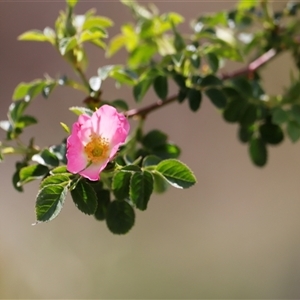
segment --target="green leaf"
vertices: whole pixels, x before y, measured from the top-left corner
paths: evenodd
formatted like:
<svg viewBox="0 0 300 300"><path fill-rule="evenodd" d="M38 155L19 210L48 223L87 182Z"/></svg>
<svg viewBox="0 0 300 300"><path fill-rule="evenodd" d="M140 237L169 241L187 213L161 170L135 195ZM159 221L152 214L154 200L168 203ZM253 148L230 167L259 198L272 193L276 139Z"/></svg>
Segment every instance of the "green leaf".
<svg viewBox="0 0 300 300"><path fill-rule="evenodd" d="M40 185L40 189L41 189L47 185L57 185L68 186L71 181L70 176L72 175L69 173L61 173L63 174L59 174L51 175L47 177L42 181Z"/></svg>
<svg viewBox="0 0 300 300"><path fill-rule="evenodd" d="M27 41L36 41L41 42L50 41L48 37L44 35L44 33L40 31L36 30L30 30L32 31L28 31L22 34L18 37L18 40Z"/></svg>
<svg viewBox="0 0 300 300"><path fill-rule="evenodd" d="M67 167L65 166L59 166L55 168L50 171L50 174L54 174L52 175L56 174L67 173L68 171L67 172Z"/></svg>
<svg viewBox="0 0 300 300"><path fill-rule="evenodd" d="M69 127L67 126L69 125L64 124L66 123L60 122L60 124L66 133L70 134L70 132L71 132Z"/></svg>
<svg viewBox="0 0 300 300"><path fill-rule="evenodd" d="M97 39L89 41L96 46L102 49L106 49L107 47L107 46L103 41L99 39Z"/></svg>
<svg viewBox="0 0 300 300"><path fill-rule="evenodd" d="M169 185L165 178L159 173L157 173L153 172L152 175L153 175L154 183L154 192L157 193L164 193L167 189Z"/></svg>
<svg viewBox="0 0 300 300"><path fill-rule="evenodd" d="M161 160L160 158L154 155L149 155L145 157L144 157L142 165L145 168L151 166L156 166Z"/></svg>
<svg viewBox="0 0 300 300"><path fill-rule="evenodd" d="M59 50L62 56L63 55L64 55L71 50L77 46L77 41L76 37L73 36L73 37L64 38L59 41Z"/></svg>
<svg viewBox="0 0 300 300"><path fill-rule="evenodd" d="M201 16L198 20L202 24L206 24L204 25L215 27L213 26L222 25L227 25L227 13L222 11L221 12L213 13L206 14Z"/></svg>
<svg viewBox="0 0 300 300"><path fill-rule="evenodd" d="M136 102L140 102L143 98L146 93L150 87L152 83L152 80L146 79L141 81L136 85L134 86L133 90L133 94L136 101Z"/></svg>
<svg viewBox="0 0 300 300"><path fill-rule="evenodd" d="M103 30L98 30L100 29L93 31L88 30L84 30L81 34L79 38L78 43L82 43L94 40L98 40L98 39L107 37L107 33Z"/></svg>
<svg viewBox="0 0 300 300"><path fill-rule="evenodd" d="M136 84L137 75L133 72L129 70L125 70L116 68L110 71L109 76L113 78L121 84L134 85Z"/></svg>
<svg viewBox="0 0 300 300"><path fill-rule="evenodd" d="M121 99L117 99L113 101L110 104L115 107L121 109L122 111L126 111L130 109L129 108L127 102Z"/></svg>
<svg viewBox="0 0 300 300"><path fill-rule="evenodd" d="M14 147L9 146L7 147L2 147L0 148L1 152L1 154L16 154L19 152L17 151L18 149Z"/></svg>
<svg viewBox="0 0 300 300"><path fill-rule="evenodd" d="M249 152L252 162L257 166L261 167L265 165L267 161L267 149L264 141L260 138L254 138L250 141L249 146Z"/></svg>
<svg viewBox="0 0 300 300"><path fill-rule="evenodd" d="M29 83L21 82L15 89L12 98L14 100L18 100L23 99L27 94L28 96L28 91L29 91L32 85L33 84Z"/></svg>
<svg viewBox="0 0 300 300"><path fill-rule="evenodd" d="M156 171L160 173L168 182L168 183L177 188L188 188L190 187L196 183L196 179L193 173L186 165L179 161L174 159L168 159L159 163L156 168Z"/></svg>
<svg viewBox="0 0 300 300"><path fill-rule="evenodd" d="M69 7L73 7L71 8L75 7L76 3L77 5L78 0L66 0L67 3Z"/></svg>
<svg viewBox="0 0 300 300"><path fill-rule="evenodd" d="M180 67L181 67L185 57L182 53L176 53L171 56L173 62L175 66L179 68Z"/></svg>
<svg viewBox="0 0 300 300"><path fill-rule="evenodd" d="M48 167L47 167L43 165L32 165L24 167L20 170L19 177L20 175L20 180L19 185L22 185L31 181L42 178L43 177L47 174L49 170Z"/></svg>
<svg viewBox="0 0 300 300"><path fill-rule="evenodd" d="M179 157L181 152L180 148L176 145L171 143L170 143L154 148L152 151L153 154L161 158L162 159L177 158Z"/></svg>
<svg viewBox="0 0 300 300"><path fill-rule="evenodd" d="M112 233L117 234L124 234L128 232L133 226L135 221L135 214L133 209L130 204L126 203L128 202L122 201L117 200L112 202L108 205L106 216L106 222L107 226Z"/></svg>
<svg viewBox="0 0 300 300"><path fill-rule="evenodd" d="M217 56L213 53L208 53L207 56L207 60L210 67L213 73L216 73L218 71L219 67L219 60Z"/></svg>
<svg viewBox="0 0 300 300"><path fill-rule="evenodd" d="M186 79L183 75L179 74L174 74L173 77L174 80L179 87L183 89L186 89Z"/></svg>
<svg viewBox="0 0 300 300"><path fill-rule="evenodd" d="M157 76L154 80L153 85L155 92L157 95L161 100L165 100L168 94L168 81L166 76Z"/></svg>
<svg viewBox="0 0 300 300"><path fill-rule="evenodd" d="M169 12L165 14L164 14L161 16L163 20L165 20L174 25L177 25L183 22L184 22L184 17L181 15L177 13L173 12Z"/></svg>
<svg viewBox="0 0 300 300"><path fill-rule="evenodd" d="M50 152L54 154L55 154L59 161L60 161L64 164L68 163L67 162L66 157L66 142L62 142L64 143L58 145L54 145L50 147L49 148Z"/></svg>
<svg viewBox="0 0 300 300"><path fill-rule="evenodd" d="M86 181L82 179L77 183L76 187L72 190L71 191L71 195L73 200L75 204L79 210L86 214L91 215L95 213L97 208L97 197L95 192L91 185L86 182Z"/></svg>
<svg viewBox="0 0 300 300"><path fill-rule="evenodd" d="M122 171L132 171L137 172L141 171L141 168L139 166L135 165L128 165L124 167L123 166Z"/></svg>
<svg viewBox="0 0 300 300"><path fill-rule="evenodd" d="M205 93L207 96L211 101L217 108L223 108L226 106L227 100L224 94L221 90L215 88L211 88L207 90L206 89Z"/></svg>
<svg viewBox="0 0 300 300"><path fill-rule="evenodd" d="M277 107L273 109L272 114L272 122L275 124L280 125L288 121L288 113L286 111L279 107Z"/></svg>
<svg viewBox="0 0 300 300"><path fill-rule="evenodd" d="M232 82L236 88L241 94L246 96L247 98L251 98L253 95L253 90L252 86L248 80L246 78L242 77L240 77L233 79Z"/></svg>
<svg viewBox="0 0 300 300"><path fill-rule="evenodd" d="M188 94L188 90L186 89L182 89L184 88L180 89L177 97L179 103L182 103L184 101Z"/></svg>
<svg viewBox="0 0 300 300"><path fill-rule="evenodd" d="M200 108L201 103L202 99L202 95L200 91L195 89L189 89L188 96L189 106L191 110L195 112L196 111Z"/></svg>
<svg viewBox="0 0 300 300"><path fill-rule="evenodd" d="M224 119L228 122L235 122L239 121L244 112L247 107L247 102L242 100L243 99L234 99L228 104L223 113L223 115Z"/></svg>
<svg viewBox="0 0 300 300"><path fill-rule="evenodd" d="M215 86L220 86L222 85L222 81L217 77L213 75L207 75L207 76L203 78L200 84L202 87Z"/></svg>
<svg viewBox="0 0 300 300"><path fill-rule="evenodd" d="M165 56L175 54L176 52L176 50L171 41L172 40L162 37L156 37L155 41L158 48L158 51L161 56Z"/></svg>
<svg viewBox="0 0 300 300"><path fill-rule="evenodd" d="M252 94L254 98L259 99L265 95L266 94L262 86L261 87L261 82L257 79L251 81L250 82L252 89Z"/></svg>
<svg viewBox="0 0 300 300"><path fill-rule="evenodd" d="M37 196L35 209L36 211L36 216L37 222L44 222L53 220L60 212L62 208L68 191L66 187L59 185L47 185L39 191Z"/></svg>
<svg viewBox="0 0 300 300"><path fill-rule="evenodd" d="M287 131L288 135L292 142L294 142L294 143L299 140L300 136L300 126L297 122L293 121L289 121L287 125Z"/></svg>
<svg viewBox="0 0 300 300"><path fill-rule="evenodd" d="M148 202L152 193L153 189L153 178L151 173L145 170L145 171L141 172L137 172L132 175L130 182L130 197L131 199L138 209L142 210L146 210Z"/></svg>
<svg viewBox="0 0 300 300"><path fill-rule="evenodd" d="M216 40L221 44L218 46L217 45L215 50L214 48L214 54L221 58L225 58L229 60L241 62L243 62L243 57L240 50L236 48L235 44L236 42L234 37L231 31L227 30L218 30L217 32L219 36L220 37ZM233 45L229 44L227 43L232 43Z"/></svg>
<svg viewBox="0 0 300 300"><path fill-rule="evenodd" d="M57 167L59 165L59 161L57 157L54 153L51 153L48 149L44 149L41 153L33 155L32 160L42 165L47 166Z"/></svg>
<svg viewBox="0 0 300 300"><path fill-rule="evenodd" d="M280 143L283 141L284 137L284 135L282 129L281 130L280 126L270 123L265 123L259 127L259 131L262 138L265 142L271 144L275 145Z"/></svg>
<svg viewBox="0 0 300 300"><path fill-rule="evenodd" d="M89 29L93 27L109 27L113 26L113 21L110 19L106 17L100 16L93 16L95 17L90 17L86 19L83 25L83 30Z"/></svg>
<svg viewBox="0 0 300 300"><path fill-rule="evenodd" d="M291 108L290 114L294 120L295 121L299 124L300 124L300 105L293 105Z"/></svg>
<svg viewBox="0 0 300 300"><path fill-rule="evenodd" d="M94 113L91 109L84 107L72 106L74 107L70 107L69 110L76 114L78 116L82 114L85 114L89 116L92 116L93 112Z"/></svg>
<svg viewBox="0 0 300 300"><path fill-rule="evenodd" d="M112 189L115 197L119 200L123 200L129 198L129 193L130 179L132 175L132 172L126 171L119 171L121 172L117 172L113 177L112 184Z"/></svg>
<svg viewBox="0 0 300 300"><path fill-rule="evenodd" d="M239 0L238 4L237 6L238 10L246 10L251 9L251 8L256 6L258 2L257 0Z"/></svg>
<svg viewBox="0 0 300 300"><path fill-rule="evenodd" d="M21 128L21 129L30 125L37 124L37 119L32 116L27 115L23 115L19 117L17 122L15 123L15 127Z"/></svg>
<svg viewBox="0 0 300 300"><path fill-rule="evenodd" d="M248 104L244 112L241 116L240 120L239 120L241 125L245 127L246 127L253 124L256 121L257 117L257 107L253 104Z"/></svg>
<svg viewBox="0 0 300 300"><path fill-rule="evenodd" d="M20 175L19 174L20 170L18 167L17 169L13 175L12 178L13 187L18 191L21 192L23 192L23 188L20 184L19 186L20 179Z"/></svg>
<svg viewBox="0 0 300 300"><path fill-rule="evenodd" d="M142 144L147 148L149 149L153 149L155 148L163 145L166 144L168 137L166 134L158 130L152 130L145 135L142 140Z"/></svg>
<svg viewBox="0 0 300 300"><path fill-rule="evenodd" d="M12 97L14 101L15 100L19 100L24 98L27 102L28 101L32 99L40 93L42 92L46 84L46 82L42 80L35 80L29 83L21 82L15 89Z"/></svg>
<svg viewBox="0 0 300 300"><path fill-rule="evenodd" d="M202 80L202 78L198 75L193 75L190 79L192 85L196 85L198 88L198 84L199 86Z"/></svg>
<svg viewBox="0 0 300 300"><path fill-rule="evenodd" d="M234 100L246 101L245 99L236 88L226 86L222 88L223 92L224 92L227 98L233 101Z"/></svg>
<svg viewBox="0 0 300 300"><path fill-rule="evenodd" d="M97 208L95 214L94 212L94 217L98 220L102 221L103 220L106 218L107 210L110 203L110 191L106 190L100 190L96 192L97 198Z"/></svg>
<svg viewBox="0 0 300 300"><path fill-rule="evenodd" d="M177 32L175 32L174 41L174 46L177 52L179 52L185 48L185 43L183 37Z"/></svg>
<svg viewBox="0 0 300 300"><path fill-rule="evenodd" d="M140 66L141 65L148 64L150 60L151 61L153 56L157 53L157 49L155 45L149 44L145 44L143 45L139 45L139 47L135 48L130 54L128 62L129 66L135 68Z"/></svg>
<svg viewBox="0 0 300 300"><path fill-rule="evenodd" d="M199 68L201 64L201 60L200 56L196 53L194 53L190 58L191 63L192 65L195 69L199 69Z"/></svg>
<svg viewBox="0 0 300 300"><path fill-rule="evenodd" d="M109 46L107 50L107 55L110 57L114 55L117 52L124 46L126 45L127 41L128 38L125 36L120 34L111 39Z"/></svg>
<svg viewBox="0 0 300 300"><path fill-rule="evenodd" d="M253 129L250 127L245 127L241 126L239 129L238 134L239 140L244 143L245 143L249 142L253 135Z"/></svg>

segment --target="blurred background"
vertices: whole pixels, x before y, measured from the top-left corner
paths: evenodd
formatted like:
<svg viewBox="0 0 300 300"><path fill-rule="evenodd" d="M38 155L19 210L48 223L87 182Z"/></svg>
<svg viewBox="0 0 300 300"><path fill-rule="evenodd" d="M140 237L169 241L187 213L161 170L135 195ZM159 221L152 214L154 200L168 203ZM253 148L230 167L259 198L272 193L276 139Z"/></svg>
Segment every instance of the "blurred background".
<svg viewBox="0 0 300 300"><path fill-rule="evenodd" d="M193 169L199 184L187 190L170 189L165 195L153 195L146 212L137 212L135 227L126 235L118 236L110 233L105 224L83 214L76 209L69 196L60 215L52 222L35 226L30 226L35 220L34 205L38 183L31 183L25 186L25 193L18 193L12 188L11 179L16 158L10 156L0 166L0 298L119 298L123 299L152 298L300 298L300 183L300 147L286 140L283 145L271 149L267 166L263 170L253 166L249 159L246 146L238 142L236 135L236 126L225 123L212 105L205 99L199 112L191 113L187 105L173 104L150 115L146 123L146 129L160 129L168 133L171 139L183 149L181 159ZM0 1L0 120L5 118L15 86L22 81L28 82L47 73L53 76L60 74L72 74L70 69L49 44L17 41L17 36L30 29L42 29L47 26L52 27L60 9L65 9L64 1ZM59 121L71 125L76 118L67 107L81 104L84 96L67 88L58 88L47 101L39 96L27 112L38 117L40 125L27 128L23 140L36 136L37 145L43 146L59 142L64 136ZM187 19L181 30L187 30L190 19L203 13L234 7L236 1L153 1L162 12L173 11L180 13ZM83 13L92 7L97 8L98 13L115 20L115 27L110 30L111 37L117 33L121 24L130 20L130 13L117 1L81 1L76 8L76 13ZM292 64L288 56L280 55L264 72L267 89L273 93L279 92L287 82ZM97 68L108 63L99 49L89 47L91 65L87 72L89 76L96 75ZM127 89L117 90L112 82L105 82L103 86L104 94L110 100L119 98L132 99L131 92ZM109 61L113 63L123 63L124 52ZM154 94L147 95L146 104L156 100ZM4 132L0 132L0 139L4 138ZM282 0L275 5L284 5ZM131 107L136 106L131 99Z"/></svg>

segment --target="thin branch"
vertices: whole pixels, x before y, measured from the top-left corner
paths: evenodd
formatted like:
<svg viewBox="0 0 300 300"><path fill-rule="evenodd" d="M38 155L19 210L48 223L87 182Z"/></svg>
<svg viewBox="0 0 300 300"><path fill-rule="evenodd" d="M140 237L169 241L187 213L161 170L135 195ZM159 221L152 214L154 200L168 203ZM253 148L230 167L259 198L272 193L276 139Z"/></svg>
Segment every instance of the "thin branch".
<svg viewBox="0 0 300 300"><path fill-rule="evenodd" d="M155 110L173 102L176 101L178 96L177 95L173 95L165 100L166 101L159 100L156 102L145 107L138 109L132 109L126 112L125 115L129 118L136 116L139 116L143 118L151 112Z"/></svg>
<svg viewBox="0 0 300 300"><path fill-rule="evenodd" d="M238 70L231 73L224 74L220 76L220 79L223 80L231 79L237 77L250 74L254 72L259 68L268 62L274 57L275 57L277 53L275 49L271 49L253 61L246 67ZM129 110L124 114L129 118L130 118L138 116L142 118L144 118L151 112L166 105L176 101L178 96L177 94L168 98L164 101L160 100L154 103L142 108Z"/></svg>
<svg viewBox="0 0 300 300"><path fill-rule="evenodd" d="M250 74L254 72L259 68L271 60L277 53L275 49L271 49L266 52L253 61L246 67L228 74L224 74L221 76L220 77L221 80L224 80L233 78L241 76Z"/></svg>

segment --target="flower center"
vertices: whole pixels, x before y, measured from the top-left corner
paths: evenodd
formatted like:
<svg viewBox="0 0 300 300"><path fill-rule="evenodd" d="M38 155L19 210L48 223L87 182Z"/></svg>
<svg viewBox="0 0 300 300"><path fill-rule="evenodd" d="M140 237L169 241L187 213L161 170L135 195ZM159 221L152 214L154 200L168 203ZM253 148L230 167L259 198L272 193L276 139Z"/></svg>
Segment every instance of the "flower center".
<svg viewBox="0 0 300 300"><path fill-rule="evenodd" d="M85 152L88 157L88 160L92 162L93 163L97 163L103 161L103 160L108 158L109 146L108 140L99 136L95 134L93 134L89 137L91 138L90 142L86 144L84 148Z"/></svg>

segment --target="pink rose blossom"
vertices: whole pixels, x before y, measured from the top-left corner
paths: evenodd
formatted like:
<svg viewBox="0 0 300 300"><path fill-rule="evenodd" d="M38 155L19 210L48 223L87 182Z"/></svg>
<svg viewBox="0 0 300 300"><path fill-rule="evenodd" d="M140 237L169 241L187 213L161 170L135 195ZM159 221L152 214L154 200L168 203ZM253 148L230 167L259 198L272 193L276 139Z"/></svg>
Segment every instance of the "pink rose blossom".
<svg viewBox="0 0 300 300"><path fill-rule="evenodd" d="M117 112L117 111L114 107L107 105L103 105L90 116L83 114L79 116L78 121L73 124L71 134L67 140L67 168L69 172L80 175L93 181L99 180L99 173L106 167L107 163L113 159L121 144L125 143L130 127L129 122L123 114Z"/></svg>

